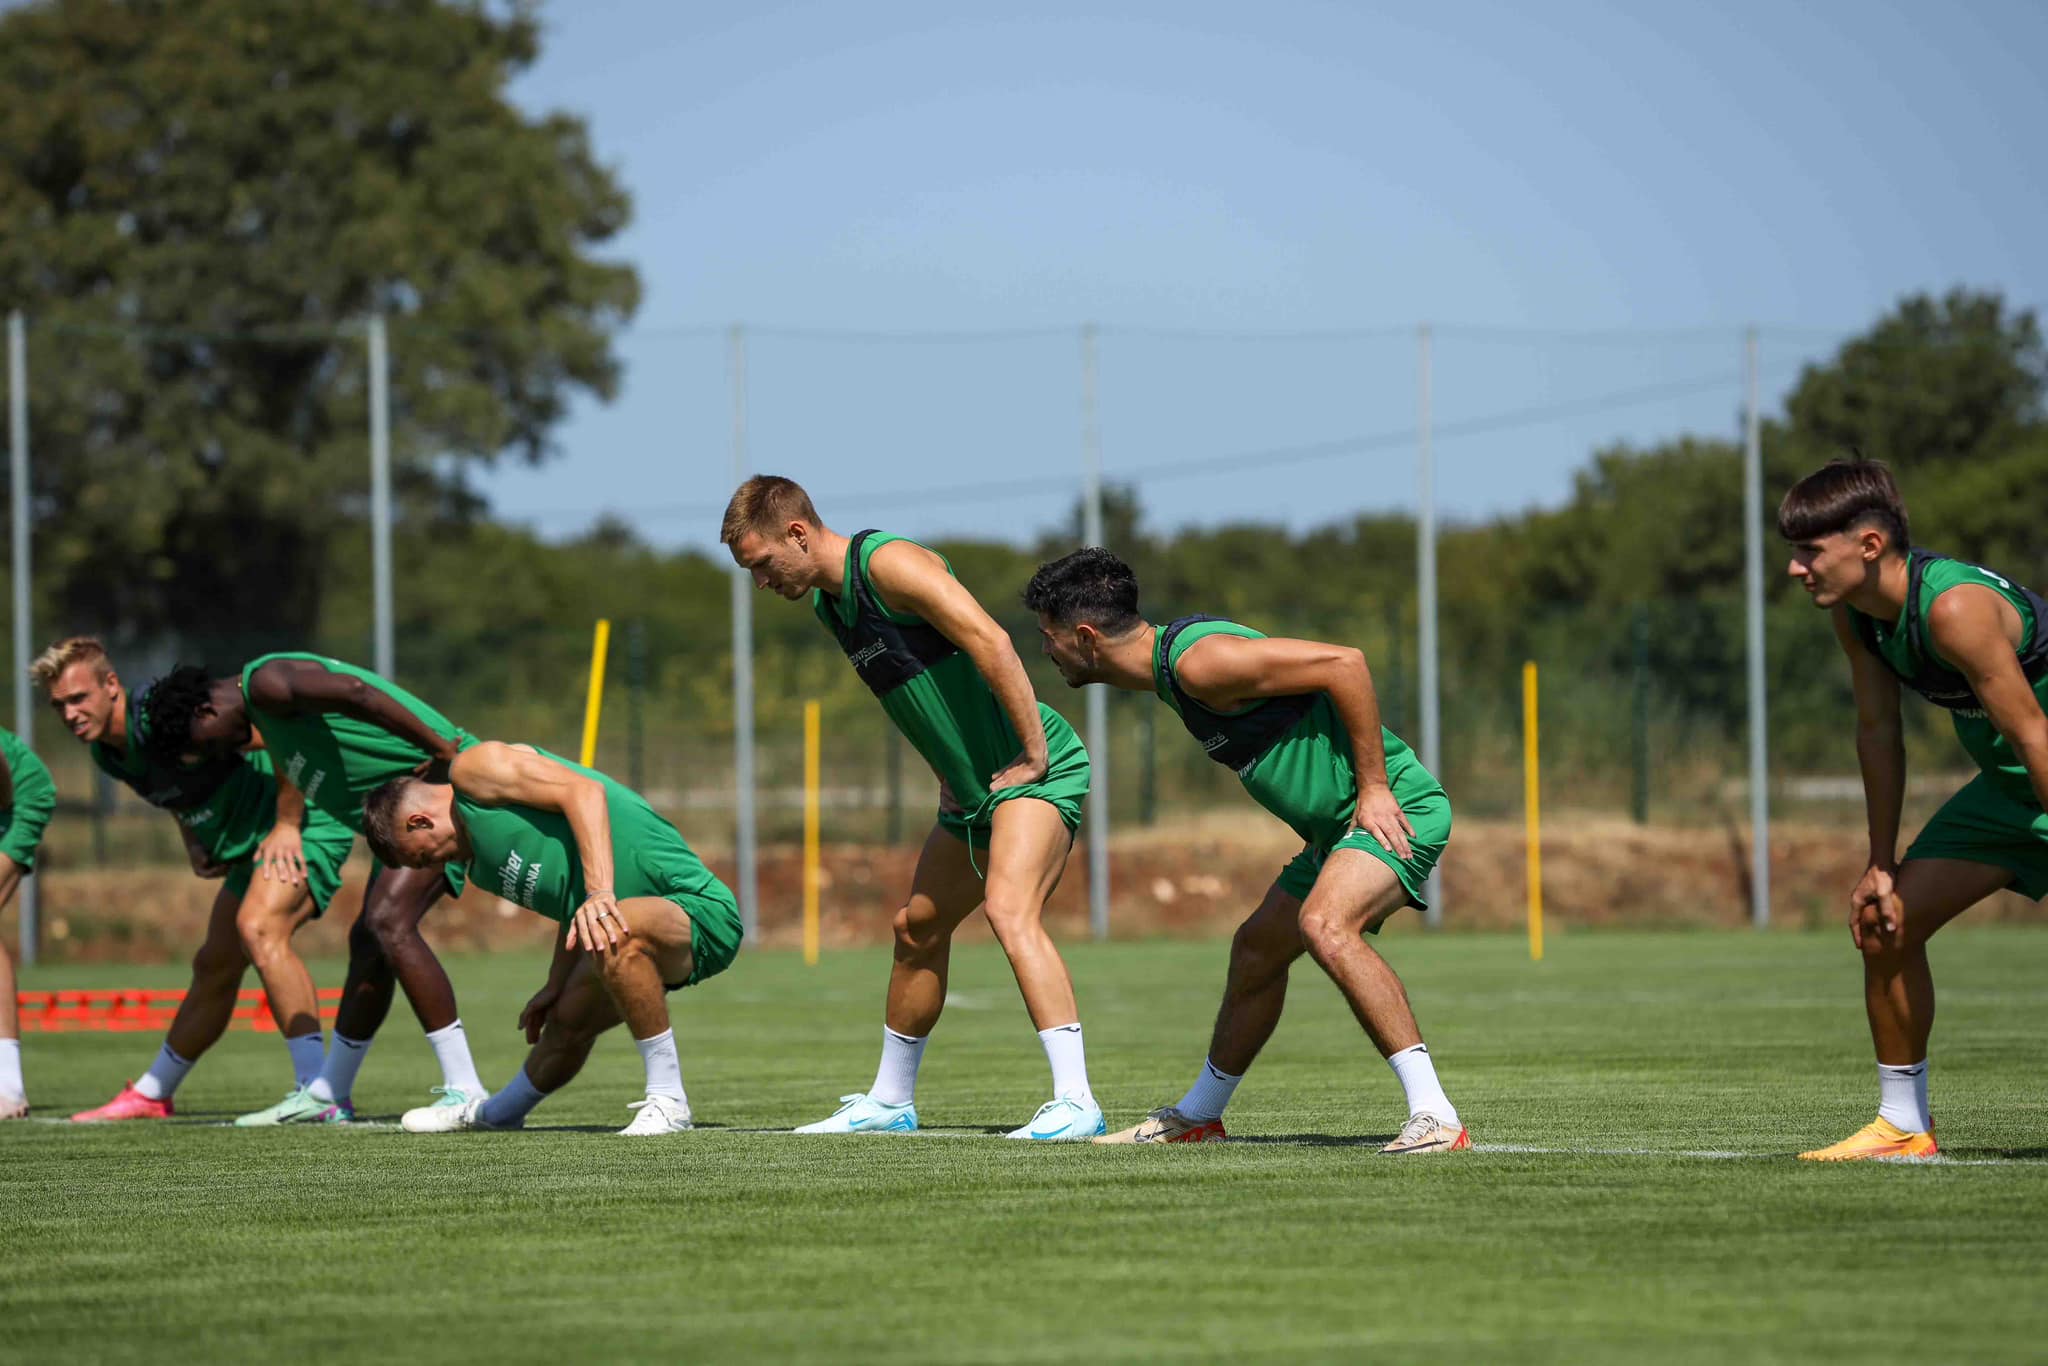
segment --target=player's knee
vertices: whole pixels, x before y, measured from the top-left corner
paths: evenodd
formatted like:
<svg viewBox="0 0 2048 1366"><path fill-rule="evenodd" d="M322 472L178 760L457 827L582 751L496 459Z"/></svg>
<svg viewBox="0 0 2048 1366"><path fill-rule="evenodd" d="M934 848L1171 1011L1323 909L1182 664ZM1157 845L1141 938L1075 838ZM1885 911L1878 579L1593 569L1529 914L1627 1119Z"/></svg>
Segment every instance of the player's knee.
<svg viewBox="0 0 2048 1366"><path fill-rule="evenodd" d="M348 943L351 960L360 963L383 960L385 955L380 941L367 912L358 917L348 933Z"/></svg>
<svg viewBox="0 0 2048 1366"><path fill-rule="evenodd" d="M1341 916L1320 908L1305 907L1298 918L1303 940L1310 952L1320 959L1328 957L1356 933Z"/></svg>
<svg viewBox="0 0 2048 1366"><path fill-rule="evenodd" d="M1042 908L1034 898L1005 889L990 887L985 905L985 914L998 939L1007 943L1014 935L1026 933L1038 926Z"/></svg>
<svg viewBox="0 0 2048 1366"><path fill-rule="evenodd" d="M259 963L269 961L289 939L289 927L280 923L275 915L263 912L244 904L237 912L236 928L240 943L251 961Z"/></svg>
<svg viewBox="0 0 2048 1366"><path fill-rule="evenodd" d="M939 952L944 948L945 937L939 926L929 921L921 921L913 917L910 906L903 906L896 911L892 924L896 960L900 962L919 962Z"/></svg>
<svg viewBox="0 0 2048 1366"><path fill-rule="evenodd" d="M210 938L196 951L191 966L194 985L202 988L217 987L224 983L238 982L248 961L239 942L228 942Z"/></svg>
<svg viewBox="0 0 2048 1366"><path fill-rule="evenodd" d="M1232 939L1230 961L1230 979L1232 983L1262 984L1286 969L1294 955L1293 946L1283 942L1271 926L1248 922L1239 926Z"/></svg>

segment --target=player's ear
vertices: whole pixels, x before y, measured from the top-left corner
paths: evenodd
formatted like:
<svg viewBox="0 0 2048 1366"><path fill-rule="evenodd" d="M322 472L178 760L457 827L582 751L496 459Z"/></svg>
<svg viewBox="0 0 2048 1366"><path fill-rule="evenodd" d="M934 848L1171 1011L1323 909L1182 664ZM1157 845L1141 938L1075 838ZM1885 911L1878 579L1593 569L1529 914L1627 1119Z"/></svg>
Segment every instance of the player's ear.
<svg viewBox="0 0 2048 1366"><path fill-rule="evenodd" d="M434 824L432 818L425 812L416 811L409 814L405 820L405 828L409 831L424 831L431 830Z"/></svg>

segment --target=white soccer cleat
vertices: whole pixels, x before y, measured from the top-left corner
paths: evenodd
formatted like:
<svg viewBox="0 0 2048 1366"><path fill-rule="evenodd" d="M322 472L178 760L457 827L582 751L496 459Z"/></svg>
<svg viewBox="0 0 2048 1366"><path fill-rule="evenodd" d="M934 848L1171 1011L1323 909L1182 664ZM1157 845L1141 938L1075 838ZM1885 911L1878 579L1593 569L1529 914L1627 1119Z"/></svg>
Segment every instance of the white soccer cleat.
<svg viewBox="0 0 2048 1366"><path fill-rule="evenodd" d="M690 1109L686 1102L665 1095L651 1094L640 1101L630 1103L628 1107L638 1112L632 1122L619 1132L622 1136L651 1136L686 1132L694 1127Z"/></svg>
<svg viewBox="0 0 2048 1366"><path fill-rule="evenodd" d="M1092 1101L1059 1096L1040 1107L1030 1123L1007 1134L1007 1138L1036 1141L1078 1141L1091 1139L1106 1134L1106 1125L1102 1110Z"/></svg>
<svg viewBox="0 0 2048 1366"><path fill-rule="evenodd" d="M430 1088L439 1098L431 1105L412 1109L401 1115L401 1127L408 1132L419 1133L451 1132L473 1127L489 1127L463 1121L464 1114L474 1115L490 1094L480 1091L473 1095L460 1088L443 1086Z"/></svg>
<svg viewBox="0 0 2048 1366"><path fill-rule="evenodd" d="M1408 1155L1471 1150L1471 1141L1468 1131L1460 1125L1445 1123L1430 1113L1419 1112L1412 1115L1397 1136L1378 1151L1386 1155Z"/></svg>
<svg viewBox="0 0 2048 1366"><path fill-rule="evenodd" d="M22 1119L28 1116L30 1108L25 1098L0 1092L0 1120Z"/></svg>
<svg viewBox="0 0 2048 1366"><path fill-rule="evenodd" d="M871 1132L915 1132L918 1127L918 1117L913 1103L890 1105L875 1100L862 1092L841 1097L840 1108L826 1119L796 1128L793 1132L799 1134L841 1134Z"/></svg>
<svg viewBox="0 0 2048 1366"><path fill-rule="evenodd" d="M495 1125L484 1122L481 1112L488 1097L479 1096L455 1105L440 1103L407 1111L401 1118L401 1128L412 1133L438 1133L477 1130L506 1131L523 1128L523 1120L507 1125Z"/></svg>

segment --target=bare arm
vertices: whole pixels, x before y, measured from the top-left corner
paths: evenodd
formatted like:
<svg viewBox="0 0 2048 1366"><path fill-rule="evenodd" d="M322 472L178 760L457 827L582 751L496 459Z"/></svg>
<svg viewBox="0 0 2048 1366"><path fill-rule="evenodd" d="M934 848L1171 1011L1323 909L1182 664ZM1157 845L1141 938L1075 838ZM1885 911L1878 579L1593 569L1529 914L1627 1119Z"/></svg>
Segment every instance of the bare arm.
<svg viewBox="0 0 2048 1366"><path fill-rule="evenodd" d="M273 827L258 847L256 861L265 879L302 885L306 879L302 834L306 813L306 803L302 793L282 771L273 774L277 791Z"/></svg>
<svg viewBox="0 0 2048 1366"><path fill-rule="evenodd" d="M1900 683L1887 667L1858 640L1843 608L1832 611L1834 630L1850 662L1857 718L1856 746L1865 796L1869 846L1868 867L1891 873L1896 867L1906 765L1900 709Z"/></svg>
<svg viewBox="0 0 2048 1366"><path fill-rule="evenodd" d="M1939 654L1967 678L1994 726L2011 745L2027 769L2037 803L2048 810L2048 719L2019 665L2014 634L2019 622L2009 603L1989 589L1967 584L1940 595L1928 616L1928 629Z"/></svg>
<svg viewBox="0 0 2048 1366"><path fill-rule="evenodd" d="M450 780L461 794L486 805L517 804L560 813L569 823L582 862L586 899L572 921L564 943L574 949L579 939L592 950L621 941L624 928L616 910L613 846L604 785L528 748L487 741L458 755L449 768Z"/></svg>
<svg viewBox="0 0 2048 1366"><path fill-rule="evenodd" d="M921 617L969 656L990 687L1023 746L1020 759L992 778L991 788L1033 782L1043 777L1049 764L1049 753L1035 695L1009 634L1000 627L966 588L950 575L938 555L913 544L897 540L876 550L869 563L870 580L890 605Z"/></svg>
<svg viewBox="0 0 2048 1366"><path fill-rule="evenodd" d="M1370 672L1362 652L1352 647L1291 638L1250 638L1218 634L1200 639L1183 654L1174 671L1183 689L1201 703L1220 711L1233 711L1260 699L1320 692L1326 694L1349 736L1353 769L1359 795L1355 824L1373 834L1386 848L1405 859L1411 855L1407 839L1414 829L1391 795L1379 711Z"/></svg>
<svg viewBox="0 0 2048 1366"><path fill-rule="evenodd" d="M433 760L450 761L456 756L455 744L438 733L396 699L352 675L337 673L311 660L280 659L263 665L248 679L248 700L259 709L283 715L339 714L377 726L420 749Z"/></svg>

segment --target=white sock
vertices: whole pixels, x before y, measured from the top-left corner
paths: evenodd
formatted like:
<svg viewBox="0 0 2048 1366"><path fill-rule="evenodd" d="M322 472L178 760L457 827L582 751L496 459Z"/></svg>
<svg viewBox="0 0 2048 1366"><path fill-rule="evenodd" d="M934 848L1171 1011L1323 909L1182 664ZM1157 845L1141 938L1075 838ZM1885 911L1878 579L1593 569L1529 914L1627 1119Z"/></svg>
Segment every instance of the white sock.
<svg viewBox="0 0 2048 1366"><path fill-rule="evenodd" d="M430 1032L425 1036L433 1048L442 1070L444 1086L461 1090L471 1096L483 1095L485 1091L472 1059L462 1023L459 1019L442 1029Z"/></svg>
<svg viewBox="0 0 2048 1366"><path fill-rule="evenodd" d="M1244 1074L1232 1075L1222 1071L1206 1058L1203 1069L1184 1097L1173 1107L1190 1119L1205 1121L1220 1119L1242 1079Z"/></svg>
<svg viewBox="0 0 2048 1366"><path fill-rule="evenodd" d="M663 1095L687 1104L674 1035L672 1028L652 1038L635 1040L646 1070L648 1095Z"/></svg>
<svg viewBox="0 0 2048 1366"><path fill-rule="evenodd" d="M303 1088L322 1072L324 1060L324 1041L322 1035L318 1032L285 1040L288 1049L297 1085Z"/></svg>
<svg viewBox="0 0 2048 1366"><path fill-rule="evenodd" d="M518 1124L550 1094L535 1088L523 1066L519 1073L502 1089L490 1097L480 1109L480 1117L485 1124L502 1127Z"/></svg>
<svg viewBox="0 0 2048 1366"><path fill-rule="evenodd" d="M160 1049L158 1056L144 1076L135 1083L134 1089L145 1098L156 1100L167 1100L172 1096L194 1064L178 1055L165 1043Z"/></svg>
<svg viewBox="0 0 2048 1366"><path fill-rule="evenodd" d="M1877 1064L1881 1099L1879 1116L1908 1134L1932 1131L1928 1106L1927 1060L1918 1063L1904 1066Z"/></svg>
<svg viewBox="0 0 2048 1366"><path fill-rule="evenodd" d="M12 1038L0 1038L0 1094L24 1100L26 1096L20 1060L20 1040Z"/></svg>
<svg viewBox="0 0 2048 1366"><path fill-rule="evenodd" d="M331 1103L337 1103L351 1099L353 1083L373 1040L357 1040L346 1037L337 1031L333 1036L319 1074L308 1085L309 1094L315 1099Z"/></svg>
<svg viewBox="0 0 2048 1366"><path fill-rule="evenodd" d="M1427 1046L1420 1043L1391 1055L1387 1060L1404 1089L1410 1114L1428 1113L1436 1117L1443 1125L1454 1128L1459 1127L1458 1115L1439 1083Z"/></svg>
<svg viewBox="0 0 2048 1366"><path fill-rule="evenodd" d="M1082 1026L1077 1023L1042 1030L1038 1033L1052 1071L1054 1096L1093 1104L1094 1100L1087 1076Z"/></svg>
<svg viewBox="0 0 2048 1366"><path fill-rule="evenodd" d="M885 1026L882 1052L875 1080L868 1096L877 1103L894 1106L909 1104L914 1098L916 1078L929 1037L913 1037L897 1033Z"/></svg>

